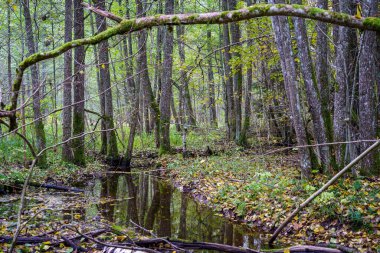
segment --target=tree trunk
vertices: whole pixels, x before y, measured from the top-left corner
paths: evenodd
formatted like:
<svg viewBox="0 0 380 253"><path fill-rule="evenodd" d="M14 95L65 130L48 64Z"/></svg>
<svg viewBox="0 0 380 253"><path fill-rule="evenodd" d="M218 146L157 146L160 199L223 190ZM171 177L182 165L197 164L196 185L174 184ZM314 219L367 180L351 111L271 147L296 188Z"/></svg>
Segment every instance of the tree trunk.
<svg viewBox="0 0 380 253"><path fill-rule="evenodd" d="M323 120L326 133L325 135L328 142L333 142L334 138L333 133L333 129L332 120L330 112L330 95L331 87L329 77L330 72L328 58L328 30L327 24L319 21L316 26L317 26L317 34L316 57L316 73L317 83L318 87L322 113ZM328 150L330 158L330 166L336 167L335 156L333 151L333 147L325 146ZM328 0L318 0L317 4L319 8L324 9L328 9ZM334 26L334 32L336 26ZM326 163L326 168L328 165Z"/></svg>
<svg viewBox="0 0 380 253"><path fill-rule="evenodd" d="M242 69L242 65L238 62L240 62L240 52L236 51L231 53L232 57L238 61L235 67L234 65L233 78L234 101L235 117L236 117L235 122L236 125L235 130L235 142L239 145L246 142L246 140L242 140L241 132L242 120L242 86L243 80ZM234 22L230 27L232 44L239 43L241 35L239 24ZM237 5L237 0L229 0L229 9L236 9Z"/></svg>
<svg viewBox="0 0 380 253"><path fill-rule="evenodd" d="M349 126L350 121L349 108L350 91L354 78L355 56L355 52L352 50L353 46L353 40L356 40L356 30L341 26L339 28L338 46L336 54L336 77L337 87L334 94L334 117L333 121L334 127L334 141L337 142L345 141L349 132L347 131ZM353 0L340 0L339 5L340 11L346 13L353 14ZM338 165L343 165L345 162L344 152L346 145L338 145L336 148L336 157Z"/></svg>
<svg viewBox="0 0 380 253"><path fill-rule="evenodd" d="M74 55L74 97L73 118L73 135L75 138L72 142L72 146L74 154L74 164L81 166L85 165L85 152L84 133L85 129L84 98L85 67L85 53L84 46L80 46L75 48ZM81 4L83 0L74 0L74 39L79 39L84 38L84 13L83 8Z"/></svg>
<svg viewBox="0 0 380 253"><path fill-rule="evenodd" d="M6 101L10 101L10 99L12 96L12 70L11 47L11 20L10 16L11 8L10 2L8 2L7 7L7 55L8 79L8 89L9 93L5 100Z"/></svg>
<svg viewBox="0 0 380 253"><path fill-rule="evenodd" d="M226 85L226 104L227 102L226 110L226 114L228 119L227 130L227 135L229 139L234 139L236 135L236 120L234 106L234 95L233 84L232 73L231 68L229 64L231 59L230 48L230 33L228 24L223 24L223 40L225 48L224 53L224 77ZM222 0L222 7L224 11L230 10L227 1Z"/></svg>
<svg viewBox="0 0 380 253"><path fill-rule="evenodd" d="M196 120L193 108L191 101L191 97L189 89L189 79L187 75L186 64L185 50L183 41L184 31L184 27L182 26L177 26L178 51L181 64L180 73L180 86L182 90L183 97L184 110L187 118L186 123L190 125L191 126L195 126L196 124Z"/></svg>
<svg viewBox="0 0 380 253"><path fill-rule="evenodd" d="M72 72L72 50L68 50L64 55L64 70L63 93L63 101L62 124L62 141L64 142L70 138L71 138L72 128ZM73 17L72 0L65 0L65 37L64 39L65 43L72 40L73 21ZM62 144L62 159L67 162L72 162L73 158L73 154L71 148L70 142Z"/></svg>
<svg viewBox="0 0 380 253"><path fill-rule="evenodd" d="M293 126L295 130L297 139L297 144L300 146L307 145L307 139L305 127L301 112L301 108L298 88L298 84L295 66L291 44L291 36L288 21L286 17L272 17L273 30L275 31L275 39L281 59L281 65L288 99L291 113ZM299 148L301 174L303 178L310 178L311 160L311 154L307 148ZM275 0L270 0L272 4Z"/></svg>
<svg viewBox="0 0 380 253"><path fill-rule="evenodd" d="M109 41L105 40L99 43L98 50L99 63L98 64L101 87L103 88L102 93L104 93L104 97L105 101L104 106L104 112L107 142L107 157L115 160L118 156L118 151L115 127L114 123L113 112L112 93L110 76L109 63L109 47L108 42ZM96 15L96 24L98 29L98 33L105 31L107 29L107 25L106 18L100 15ZM105 0L94 0L95 6L101 10L105 10Z"/></svg>
<svg viewBox="0 0 380 253"><path fill-rule="evenodd" d="M147 34L145 30L139 32L138 37L138 49L139 47L138 65L137 63L138 68L137 72L139 73L140 86L143 92L144 97L148 99L144 101L149 102L149 106L151 110L152 116L155 123L155 131L156 145L159 145L160 140L159 130L160 112L156 101L153 93L149 77L148 62L147 64L146 46ZM145 16L146 14L143 8L143 4L141 0L136 0L137 10L137 16ZM170 112L170 107L169 110Z"/></svg>
<svg viewBox="0 0 380 253"><path fill-rule="evenodd" d="M46 140L43 119L42 121L41 115L42 117L41 110L41 104L40 100L41 98L41 94L38 69L37 65L32 65L31 68L32 83L33 93L33 101L34 121L36 140L36 144L38 152L42 150L46 147ZM33 34L32 22L29 5L29 0L23 0L23 7L25 23L26 35L28 50L30 56L36 52L36 48ZM45 152L39 157L38 162L39 166L44 167L46 166L46 154Z"/></svg>
<svg viewBox="0 0 380 253"><path fill-rule="evenodd" d="M379 70L376 66L376 61L379 61L380 59L376 59L377 56L376 52L377 48L377 36L376 32L365 31L363 35L361 51L359 58L359 129L360 139L366 140L371 139L376 139L377 115L375 89L376 81L377 83L376 76ZM380 167L374 165L379 165L378 162L379 154L371 153L364 158L361 164L361 172L365 175L380 175ZM376 15L378 10L378 0L367 0L362 3L363 12L363 16L367 17ZM360 148L362 152L370 146L370 143L363 142Z"/></svg>
<svg viewBox="0 0 380 253"><path fill-rule="evenodd" d="M173 38L172 27L168 27L165 32L164 43L164 54L163 69L164 69L162 77L162 87L160 105L160 122L161 132L160 153L167 153L170 149L170 119L171 117L170 104L172 93L172 68L173 60L172 56L173 50ZM174 13L174 0L166 0L165 5L165 14L169 14Z"/></svg>
<svg viewBox="0 0 380 253"><path fill-rule="evenodd" d="M213 70L212 63L212 57L208 57L208 89L209 105L210 125L213 127L217 128L218 126L216 111L215 96L215 83ZM212 39L211 33L211 29L208 29L207 31L208 47L208 51L211 52L212 50L212 44L211 37Z"/></svg>
<svg viewBox="0 0 380 253"><path fill-rule="evenodd" d="M298 55L300 62L301 70L306 90L306 93L313 124L316 143L320 144L327 142L325 125L324 120L322 116L322 112L321 105L318 95L317 84L315 73L315 71L311 57L308 38L306 25L304 20L300 18L293 18L294 24L295 35L298 47ZM325 146L320 146L318 150L323 167L328 168L330 163L329 153L329 149ZM302 1L298 0L292 0L292 4L302 4Z"/></svg>

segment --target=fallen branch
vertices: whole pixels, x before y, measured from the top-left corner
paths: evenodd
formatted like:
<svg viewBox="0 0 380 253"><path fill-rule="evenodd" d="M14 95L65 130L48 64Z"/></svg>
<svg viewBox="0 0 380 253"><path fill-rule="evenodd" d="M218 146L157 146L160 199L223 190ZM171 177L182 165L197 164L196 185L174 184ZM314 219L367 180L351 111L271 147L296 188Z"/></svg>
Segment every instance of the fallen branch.
<svg viewBox="0 0 380 253"><path fill-rule="evenodd" d="M276 230L272 236L269 241L269 245L272 245L281 231L285 228L288 223L291 222L294 217L305 207L330 186L341 176L352 167L368 154L375 149L380 145L380 140L377 140L377 141L352 161L332 178L318 190L314 193L306 200L295 209L289 216Z"/></svg>
<svg viewBox="0 0 380 253"><path fill-rule="evenodd" d="M67 246L71 247L76 252L88 252L88 250L82 247L77 245L70 239L64 236L61 236Z"/></svg>
<svg viewBox="0 0 380 253"><path fill-rule="evenodd" d="M65 186L61 186L49 184L33 182L29 182L28 185L34 187L50 189L58 190L62 191L75 192L84 192L84 190L82 189L77 188L73 187ZM20 184L24 184L24 182L18 181L15 183Z"/></svg>
<svg viewBox="0 0 380 253"><path fill-rule="evenodd" d="M144 240L134 241L135 244L142 247L146 247L154 245L156 245L169 242L169 245L174 245L178 248L185 249L202 250L200 249L209 250L213 250L232 253L261 253L258 251L246 248L243 248L227 245L215 243L199 242L187 242L176 240L172 240L160 238L156 238L154 239L148 239Z"/></svg>

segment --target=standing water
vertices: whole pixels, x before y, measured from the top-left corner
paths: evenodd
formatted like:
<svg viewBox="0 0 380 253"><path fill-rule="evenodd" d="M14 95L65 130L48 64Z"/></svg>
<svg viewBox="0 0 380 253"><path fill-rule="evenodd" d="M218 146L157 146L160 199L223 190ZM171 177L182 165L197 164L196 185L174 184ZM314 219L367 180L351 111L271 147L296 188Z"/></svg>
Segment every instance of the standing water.
<svg viewBox="0 0 380 253"><path fill-rule="evenodd" d="M147 229L152 231L155 236L162 237L167 237L193 241L198 241L219 243L256 249L260 248L259 234L255 234L246 227L242 225L232 223L225 218L217 215L213 210L198 203L186 194L172 187L170 183L151 175L142 172L138 174L112 174L108 177L101 180L97 180L89 187L88 192L93 197L105 197L116 201L94 206L87 209L86 216L96 215L100 212L102 217L117 225L125 226L131 220Z"/></svg>

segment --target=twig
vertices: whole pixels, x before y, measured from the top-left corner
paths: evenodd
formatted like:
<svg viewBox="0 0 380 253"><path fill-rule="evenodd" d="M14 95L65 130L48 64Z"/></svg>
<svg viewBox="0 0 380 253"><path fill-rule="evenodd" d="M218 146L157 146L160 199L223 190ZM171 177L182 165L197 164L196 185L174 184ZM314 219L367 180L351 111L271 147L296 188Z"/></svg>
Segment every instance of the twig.
<svg viewBox="0 0 380 253"><path fill-rule="evenodd" d="M183 249L178 247L172 243L168 240L163 238L158 238L158 236L156 235L151 231L139 225L131 220L129 221L135 226L144 231L148 233L154 237L159 239L166 243L167 243L173 247L173 249L175 249L181 251L186 251Z"/></svg>
<svg viewBox="0 0 380 253"><path fill-rule="evenodd" d="M136 250L145 251L151 253L161 253L158 251L146 248L137 247L133 247L120 245L116 245L102 242L94 238L93 238L81 233L77 228L73 228L70 226L66 226L66 228L73 231L77 233L83 237L98 244L108 247L119 248L125 249L129 249L133 251Z"/></svg>
<svg viewBox="0 0 380 253"><path fill-rule="evenodd" d="M279 234L288 223L305 207L311 202L319 195L323 192L331 185L342 175L347 171L373 150L377 148L380 144L380 140L377 140L377 141L352 161L332 178L326 183L318 190L314 193L306 200L295 209L288 217L276 230L272 236L269 241L269 243L271 246L276 239Z"/></svg>

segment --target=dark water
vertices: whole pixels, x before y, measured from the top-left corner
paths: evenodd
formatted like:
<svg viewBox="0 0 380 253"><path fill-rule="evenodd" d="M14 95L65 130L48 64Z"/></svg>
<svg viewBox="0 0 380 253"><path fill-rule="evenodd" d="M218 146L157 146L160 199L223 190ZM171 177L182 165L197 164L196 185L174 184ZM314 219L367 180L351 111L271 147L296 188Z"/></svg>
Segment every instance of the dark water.
<svg viewBox="0 0 380 253"><path fill-rule="evenodd" d="M136 221L145 228L152 231L157 236L209 242L221 243L238 246L248 247L252 249L258 249L260 245L259 235L254 233L244 226L232 223L209 208L203 206L196 202L186 194L172 187L171 184L162 180L158 180L155 176L144 173L138 174L110 174L110 176L102 180L96 180L93 185L89 187L89 194L93 197L105 197L119 200L115 202L110 202L103 204L90 207L86 212L87 219L94 215L98 215L98 212L108 220L118 225L127 225L129 220Z"/></svg>
<svg viewBox="0 0 380 253"><path fill-rule="evenodd" d="M110 223L123 227L132 226L130 220L153 232L157 237L167 237L193 241L213 242L257 249L261 247L260 235L256 234L246 226L232 223L212 210L198 203L186 194L172 187L170 183L153 175L142 172L133 174L113 173L104 178L92 180L86 188L85 197L81 194L64 193L55 191L41 191L31 188L27 202L27 211L35 207L39 209L47 207L58 210L51 212L46 212L40 222L64 221L70 223L80 221L89 224L100 224L104 218ZM19 203L18 198L20 194L6 192L5 195L0 194L0 223L5 222L6 226L14 226ZM84 203L84 205L76 205L76 203ZM17 201L8 201L14 198Z"/></svg>

